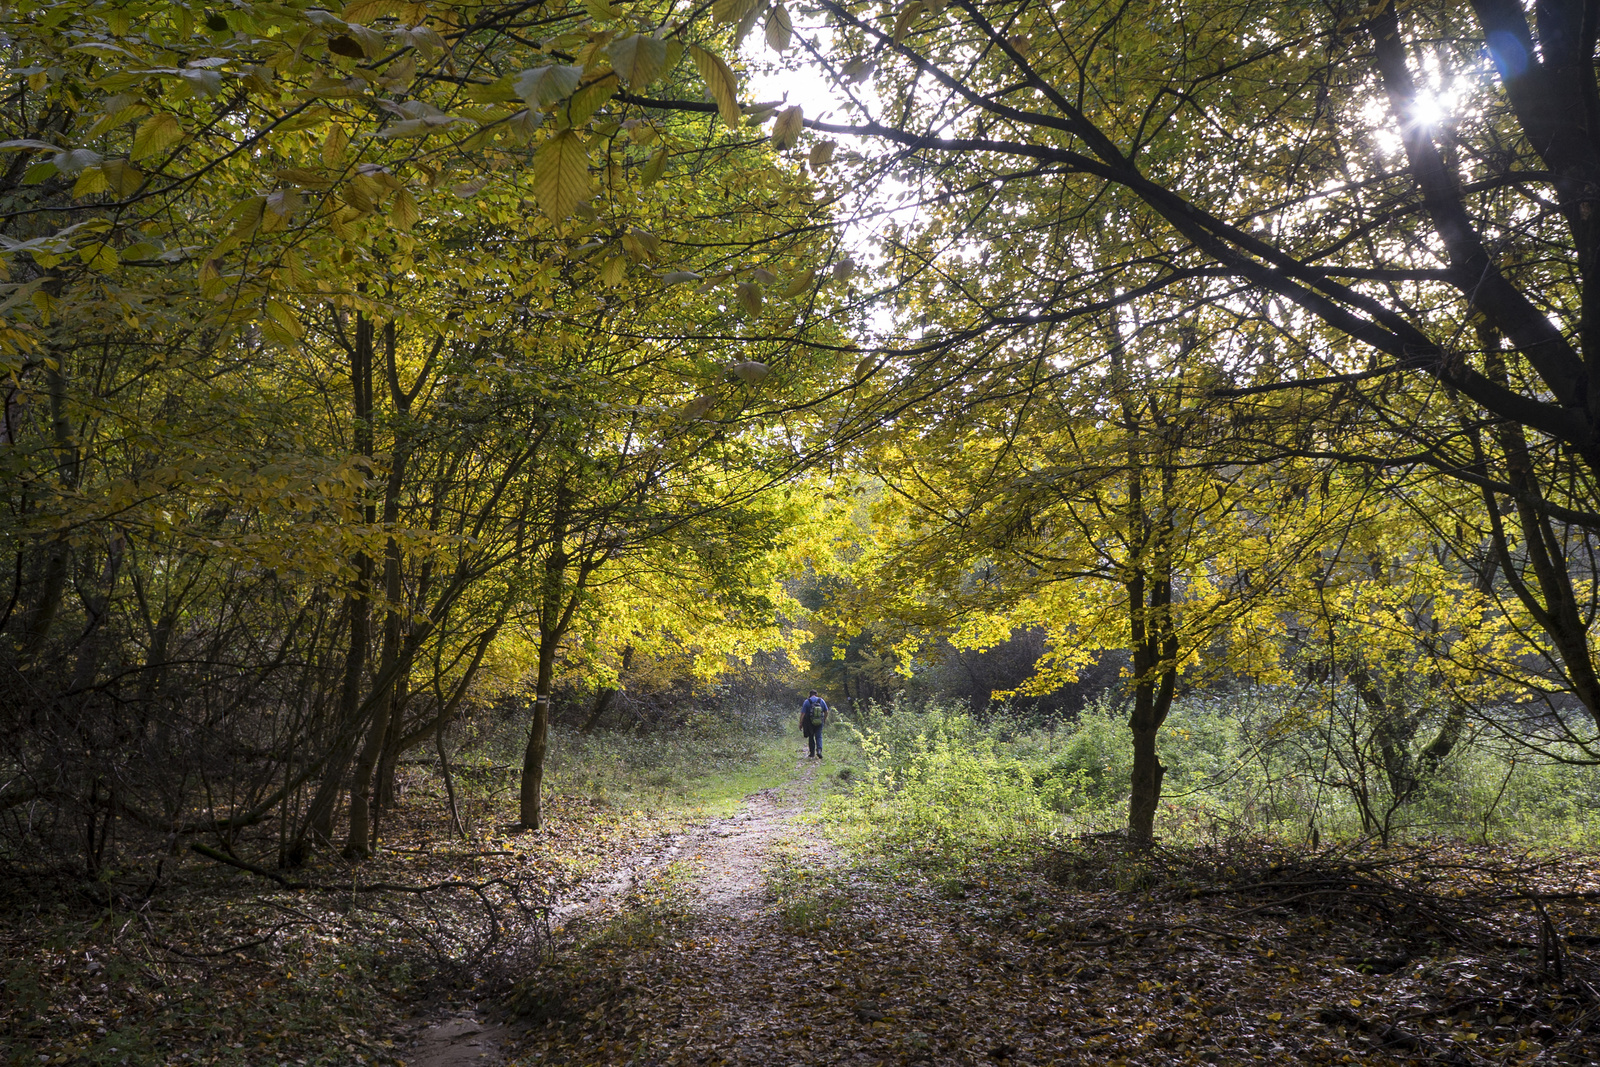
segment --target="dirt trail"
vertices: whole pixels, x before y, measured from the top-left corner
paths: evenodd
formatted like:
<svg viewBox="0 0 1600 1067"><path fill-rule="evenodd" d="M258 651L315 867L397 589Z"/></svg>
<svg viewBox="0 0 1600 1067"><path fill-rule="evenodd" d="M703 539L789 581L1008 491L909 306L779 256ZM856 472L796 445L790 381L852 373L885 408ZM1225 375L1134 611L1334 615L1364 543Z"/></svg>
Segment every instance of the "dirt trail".
<svg viewBox="0 0 1600 1067"><path fill-rule="evenodd" d="M637 882L675 862L694 872L690 895L706 918L735 923L734 929L745 928L759 916L764 894L762 869L776 841L790 836L792 819L804 809L806 792L818 769L818 762L799 758L792 778L783 785L748 795L736 813L659 842L630 856L601 880L593 883L552 909L551 926L557 931L600 910L609 900L626 894ZM408 1067L498 1067L508 1062L508 1049L518 1035L517 1029L492 1020L490 1012L457 1008L420 1029L402 1055ZM828 850L820 840L805 836L793 841L804 856L822 859Z"/></svg>

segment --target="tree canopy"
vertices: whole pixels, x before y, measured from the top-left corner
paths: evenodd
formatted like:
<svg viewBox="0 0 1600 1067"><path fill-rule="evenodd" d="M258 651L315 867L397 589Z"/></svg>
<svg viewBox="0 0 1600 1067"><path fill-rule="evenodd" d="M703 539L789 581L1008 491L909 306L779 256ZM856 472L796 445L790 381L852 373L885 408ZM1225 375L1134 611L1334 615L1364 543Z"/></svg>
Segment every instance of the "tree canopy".
<svg viewBox="0 0 1600 1067"><path fill-rule="evenodd" d="M1600 235L1590 206L1600 182L1594 21L1579 2L1278 5L1245 0L1054 5L1033 0L654 3L237 3L224 8L70 0L8 7L0 188L0 483L11 562L3 641L7 808L46 799L65 824L224 836L271 824L285 864L335 843L360 858L376 843L399 760L518 674L531 698L518 824L536 829L558 675L613 690L629 657L686 654L709 677L763 652L856 664L839 675L882 695L944 647L982 648L1037 631L1045 651L1014 695L1046 692L1121 654L1134 748L1129 827L1147 840L1163 780L1154 739L1176 694L1244 682L1335 676L1357 693L1396 796L1405 797L1472 724L1537 750L1600 758L1595 535L1600 529L1600 339L1586 313ZM751 99L740 72L756 58L829 83L829 102Z"/></svg>

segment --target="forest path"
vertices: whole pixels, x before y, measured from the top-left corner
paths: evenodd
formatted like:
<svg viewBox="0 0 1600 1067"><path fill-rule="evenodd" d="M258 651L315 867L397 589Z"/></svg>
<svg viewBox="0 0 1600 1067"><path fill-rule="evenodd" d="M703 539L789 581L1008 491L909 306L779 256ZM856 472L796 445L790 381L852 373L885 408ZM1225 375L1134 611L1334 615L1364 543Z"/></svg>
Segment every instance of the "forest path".
<svg viewBox="0 0 1600 1067"><path fill-rule="evenodd" d="M657 842L626 857L620 864L551 909L551 925L559 937L601 919L620 900L676 863L686 877L682 892L696 918L724 925L726 929L753 935L767 897L763 872L775 846L782 840L807 862L827 862L832 850L816 835L794 835L793 819L804 810L807 795L819 768L819 761L797 757L793 776L786 783L748 795L735 813ZM407 1067L499 1067L511 1061L511 1049L523 1034L520 1028L494 1020L488 1010L451 1010L418 1031L403 1056Z"/></svg>
<svg viewBox="0 0 1600 1067"><path fill-rule="evenodd" d="M523 1021L507 1029L461 1018L431 1030L436 1042L403 1054L408 1066L734 1067L817 1065L948 1067L1193 1067L1255 1063L1396 1065L1421 1061L1469 1066L1594 1062L1600 1036L1600 961L1587 950L1600 910L1577 882L1559 878L1543 891L1567 894L1555 921L1579 935L1562 957L1579 982L1555 981L1532 953L1503 950L1541 943L1528 907L1512 902L1491 927L1472 903L1456 904L1485 869L1477 856L1453 889L1397 880L1335 854L1301 861L1251 845L1188 866L1184 855L1134 857L1086 839L1070 850L968 856L963 862L918 868L862 853L842 863L800 816L828 764L800 759L788 784L748 796L737 812L627 857L627 869L563 906L566 945L555 962L528 972L513 994ZM1338 882L1311 904L1298 893L1309 877ZM1191 892L1200 881L1220 888L1221 897ZM1434 942L1421 935L1448 929L1455 942ZM1276 884L1282 899L1256 895Z"/></svg>

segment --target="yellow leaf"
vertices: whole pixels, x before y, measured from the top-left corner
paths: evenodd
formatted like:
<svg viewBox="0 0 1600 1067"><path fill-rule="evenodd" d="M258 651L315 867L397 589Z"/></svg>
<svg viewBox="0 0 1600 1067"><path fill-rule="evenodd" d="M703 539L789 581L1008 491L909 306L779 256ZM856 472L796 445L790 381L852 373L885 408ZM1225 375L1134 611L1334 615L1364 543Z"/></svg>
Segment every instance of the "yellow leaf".
<svg viewBox="0 0 1600 1067"><path fill-rule="evenodd" d="M116 269L120 264L120 257L107 241L98 241L82 247L78 250L80 260L92 269L104 273Z"/></svg>
<svg viewBox="0 0 1600 1067"><path fill-rule="evenodd" d="M622 281L626 268L626 261L624 257L618 256L613 256L606 261L599 273L599 279L602 284L608 287L615 286Z"/></svg>
<svg viewBox="0 0 1600 1067"><path fill-rule="evenodd" d="M302 338L304 329L293 311L285 304L276 300L268 300L267 305L267 311L270 317L278 323L288 333L296 339Z"/></svg>
<svg viewBox="0 0 1600 1067"><path fill-rule="evenodd" d="M525 102L529 108L539 108L564 98L576 89L582 73L582 67L570 65L552 65L524 70L513 82L513 89Z"/></svg>
<svg viewBox="0 0 1600 1067"><path fill-rule="evenodd" d="M579 203L590 196L589 154L586 144L576 131L569 129L559 132L544 142L535 153L531 168L535 195L542 210L552 219L560 220L570 216Z"/></svg>
<svg viewBox="0 0 1600 1067"><path fill-rule="evenodd" d="M712 10L713 17L718 23L726 25L733 25L738 23L754 10L758 9L762 5L762 0L715 0Z"/></svg>
<svg viewBox="0 0 1600 1067"><path fill-rule="evenodd" d="M814 168L820 169L829 165L832 161L836 145L834 141L825 141L813 145L809 153L809 163Z"/></svg>
<svg viewBox="0 0 1600 1067"><path fill-rule="evenodd" d="M141 170L125 159L107 159L101 164L101 168L112 188L121 196L129 196L138 191L142 185L145 177Z"/></svg>
<svg viewBox="0 0 1600 1067"><path fill-rule="evenodd" d="M653 155L645 164L641 172L641 183L646 187L652 185L661 177L668 157L667 149L663 148Z"/></svg>
<svg viewBox="0 0 1600 1067"><path fill-rule="evenodd" d="M421 217L417 203L408 189L403 188L396 192L392 200L389 218L391 225L400 230L409 232Z"/></svg>
<svg viewBox="0 0 1600 1067"><path fill-rule="evenodd" d="M803 127L803 116L802 109L798 104L785 109L779 113L773 129L772 140L774 148L780 151L793 147L797 142Z"/></svg>
<svg viewBox="0 0 1600 1067"><path fill-rule="evenodd" d="M645 34L635 34L615 41L606 49L613 68L624 84L633 87L646 85L655 79L664 68L667 57L667 42Z"/></svg>
<svg viewBox="0 0 1600 1067"><path fill-rule="evenodd" d="M183 128L176 117L170 113L162 112L151 115L136 129L131 156L132 160L140 160L162 151L180 141L184 134Z"/></svg>
<svg viewBox="0 0 1600 1067"><path fill-rule="evenodd" d="M812 286L815 279L815 271L809 269L794 277L781 293L783 298L791 298L808 291Z"/></svg>
<svg viewBox="0 0 1600 1067"><path fill-rule="evenodd" d="M763 293L760 285L754 282L744 282L737 287L737 299L742 308L751 316L758 315L763 305Z"/></svg>
<svg viewBox="0 0 1600 1067"><path fill-rule="evenodd" d="M336 122L330 125L322 146L321 153L322 162L328 166L334 166L343 158L349 143L349 136L343 127Z"/></svg>
<svg viewBox="0 0 1600 1067"><path fill-rule="evenodd" d="M737 129L741 112L737 100L737 80L732 70L719 56L697 45L690 45L689 50L692 58L713 99L717 104L720 116L729 129Z"/></svg>
<svg viewBox="0 0 1600 1067"><path fill-rule="evenodd" d="M898 14L893 27L892 36L895 44L900 44L911 22L926 9L923 0L911 0L911 2L904 5Z"/></svg>
<svg viewBox="0 0 1600 1067"><path fill-rule="evenodd" d="M106 191L111 187L106 175L101 166L93 166L85 169L81 172L74 184L72 193L74 197L82 197Z"/></svg>
<svg viewBox="0 0 1600 1067"><path fill-rule="evenodd" d="M765 24L765 37L769 46L780 52L787 50L791 46L793 29L791 17L785 6L777 4L769 11Z"/></svg>

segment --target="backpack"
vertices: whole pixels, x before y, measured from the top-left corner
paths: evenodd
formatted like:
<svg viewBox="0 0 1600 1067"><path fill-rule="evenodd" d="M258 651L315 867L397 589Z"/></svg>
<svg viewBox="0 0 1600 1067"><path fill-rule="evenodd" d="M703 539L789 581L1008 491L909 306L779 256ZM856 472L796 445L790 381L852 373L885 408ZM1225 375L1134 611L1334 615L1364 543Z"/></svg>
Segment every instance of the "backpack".
<svg viewBox="0 0 1600 1067"><path fill-rule="evenodd" d="M805 726L811 729L822 727L827 704L819 697L808 697L802 707L802 719Z"/></svg>

